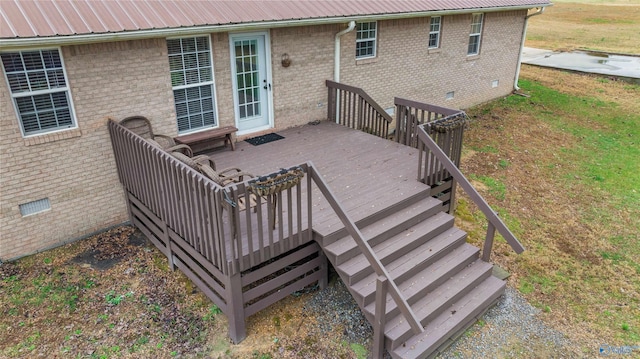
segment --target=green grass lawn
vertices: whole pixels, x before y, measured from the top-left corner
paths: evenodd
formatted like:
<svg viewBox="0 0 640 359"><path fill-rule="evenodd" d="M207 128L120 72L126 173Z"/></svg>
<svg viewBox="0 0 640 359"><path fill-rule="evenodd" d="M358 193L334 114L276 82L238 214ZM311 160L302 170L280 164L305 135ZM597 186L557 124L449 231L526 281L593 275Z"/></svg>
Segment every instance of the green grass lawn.
<svg viewBox="0 0 640 359"><path fill-rule="evenodd" d="M473 121L465 136L465 158L462 167L466 175L482 185L481 192L512 226L517 227L517 234L528 250L522 256L515 256L505 243L496 243L494 259L513 273L512 283L535 305L541 308L549 320L559 325L572 336L580 339L585 351L590 353L597 341L621 345L639 345L640 339L640 116L636 99L640 99L640 86L594 77L544 69L525 68L519 86L531 97L511 96L468 110ZM469 231L473 241L481 243L484 223L463 196L459 210L465 219L461 226Z"/></svg>

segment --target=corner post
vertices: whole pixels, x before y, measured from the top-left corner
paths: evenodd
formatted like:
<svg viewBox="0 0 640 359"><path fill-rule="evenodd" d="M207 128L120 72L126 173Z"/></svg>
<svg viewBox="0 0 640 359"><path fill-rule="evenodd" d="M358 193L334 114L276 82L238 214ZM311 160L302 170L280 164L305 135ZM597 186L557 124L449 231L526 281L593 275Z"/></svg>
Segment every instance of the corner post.
<svg viewBox="0 0 640 359"><path fill-rule="evenodd" d="M236 344L240 343L246 336L244 302L242 288L241 273L237 272L228 276L227 279L226 293L227 309L227 315L229 323L229 335L233 343Z"/></svg>

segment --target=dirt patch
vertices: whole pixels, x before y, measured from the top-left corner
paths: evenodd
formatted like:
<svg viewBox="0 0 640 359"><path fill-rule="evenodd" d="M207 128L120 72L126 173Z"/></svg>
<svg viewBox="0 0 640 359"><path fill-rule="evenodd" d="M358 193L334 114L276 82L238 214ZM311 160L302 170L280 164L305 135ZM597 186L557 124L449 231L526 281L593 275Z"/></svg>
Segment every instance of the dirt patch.
<svg viewBox="0 0 640 359"><path fill-rule="evenodd" d="M116 229L109 231L95 239L91 239L91 243L89 248L72 259L72 262L85 266L89 266L94 269L101 270L106 270L111 268L135 252L132 247L138 247L151 245L147 238L140 232L130 227L121 227Z"/></svg>

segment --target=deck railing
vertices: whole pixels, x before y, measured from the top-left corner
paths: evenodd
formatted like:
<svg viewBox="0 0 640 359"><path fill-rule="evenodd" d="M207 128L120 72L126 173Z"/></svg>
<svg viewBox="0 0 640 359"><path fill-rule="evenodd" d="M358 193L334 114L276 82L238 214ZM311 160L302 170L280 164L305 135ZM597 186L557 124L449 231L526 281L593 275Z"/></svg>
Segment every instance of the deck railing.
<svg viewBox="0 0 640 359"><path fill-rule="evenodd" d="M142 204L133 210L140 211L140 218L149 218L149 222L155 222L149 214L145 213L142 205L160 219L163 223L151 223L165 229L166 238L158 238L154 235L145 233L167 256L172 266L172 252L170 236L179 236L191 249L182 249L194 253L223 273L228 274L224 246L219 237L219 219L220 214L217 197L217 193L221 187L197 174L196 171L182 163L164 151L110 120L109 127L120 180L127 192L130 201Z"/></svg>
<svg viewBox="0 0 640 359"><path fill-rule="evenodd" d="M515 252L519 254L526 250L495 212L461 172L458 167L435 141L431 137L428 132L432 131L429 124L418 126L417 133L419 142L423 144L428 157L439 163L433 165L444 168L451 175L464 191L468 194L470 198L483 213L488 221L488 226L482 253L482 260L489 262L496 229L500 233Z"/></svg>
<svg viewBox="0 0 640 359"><path fill-rule="evenodd" d="M280 188L274 193L263 196L253 194L248 181L222 187L168 153L110 119L108 125L120 181L124 189L131 222L167 257L171 269L178 268L229 317L229 335L236 344L246 336L245 318L315 281L322 289L326 284L326 258L312 237L311 180L308 175L305 183ZM306 163L299 167L306 173Z"/></svg>
<svg viewBox="0 0 640 359"><path fill-rule="evenodd" d="M369 96L363 89L327 80L326 85L328 89L328 98L327 115L328 119L348 127L372 134L382 138L387 138L389 133L389 125L393 120L390 115Z"/></svg>
<svg viewBox="0 0 640 359"><path fill-rule="evenodd" d="M249 183L251 179L247 179L243 182L230 184L220 190L218 200L223 206L223 216L220 221L222 242L229 242L233 244L229 254L229 259L232 271L244 271L299 246L304 243L311 241L312 232L311 227L312 218L311 203L311 194L301 182L290 188L276 194L264 196L257 196L251 191ZM242 246L246 246L244 252L248 252L248 256L242 256ZM306 164L299 166L306 173Z"/></svg>
<svg viewBox="0 0 640 359"><path fill-rule="evenodd" d="M418 181L431 186L431 195L443 201L446 212L452 213L455 209L455 192L456 182L446 168L427 150L422 142L418 140L418 128L422 125L428 126L430 136L453 162L457 166L459 166L463 139L465 113L461 111L427 104L395 97L394 101L396 106L396 127L394 140L399 143L416 148L419 152L418 171Z"/></svg>
<svg viewBox="0 0 640 359"><path fill-rule="evenodd" d="M248 189L247 181L222 187L207 178L169 154L111 120L109 126L120 180L127 192L130 201L141 203L135 211L140 211L140 218L147 218L157 226L164 228L167 238L160 238L150 233L146 233L165 254L173 266L172 243L182 243L182 251L192 253L226 276L244 271L311 240L311 211L303 207L301 183L276 195L262 197L253 195ZM151 213L143 213L146 209Z"/></svg>
<svg viewBox="0 0 640 359"><path fill-rule="evenodd" d="M416 148L418 144L417 137L417 129L419 125L431 122L450 116L461 113L461 111L409 100L396 97L394 100L395 107L396 124L394 140L399 143Z"/></svg>

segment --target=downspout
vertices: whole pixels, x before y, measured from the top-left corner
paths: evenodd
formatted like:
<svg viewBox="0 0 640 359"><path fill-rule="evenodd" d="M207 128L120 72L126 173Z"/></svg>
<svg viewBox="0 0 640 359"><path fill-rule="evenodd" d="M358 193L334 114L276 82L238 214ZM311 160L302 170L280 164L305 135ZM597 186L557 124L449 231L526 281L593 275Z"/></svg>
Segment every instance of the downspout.
<svg viewBox="0 0 640 359"><path fill-rule="evenodd" d="M514 90L517 91L521 89L518 87L519 73L520 75L522 54L526 37L527 27L529 18L543 13L546 7L540 7L539 10L532 14L526 16L525 19L520 48L517 66L514 83Z"/></svg>
<svg viewBox="0 0 640 359"><path fill-rule="evenodd" d="M355 21L350 21L347 28L339 32L335 35L335 39L334 62L334 82L340 82L340 56L341 58L340 43L341 45L340 39L343 35L354 30L356 25Z"/></svg>
<svg viewBox="0 0 640 359"><path fill-rule="evenodd" d="M340 38L347 33L353 31L356 25L356 22L352 20L349 23L347 28L339 32L335 36L334 62L334 82L340 83L340 70L341 48L341 43ZM335 119L336 123L339 123L340 111L340 101L339 96L336 96L335 107Z"/></svg>

